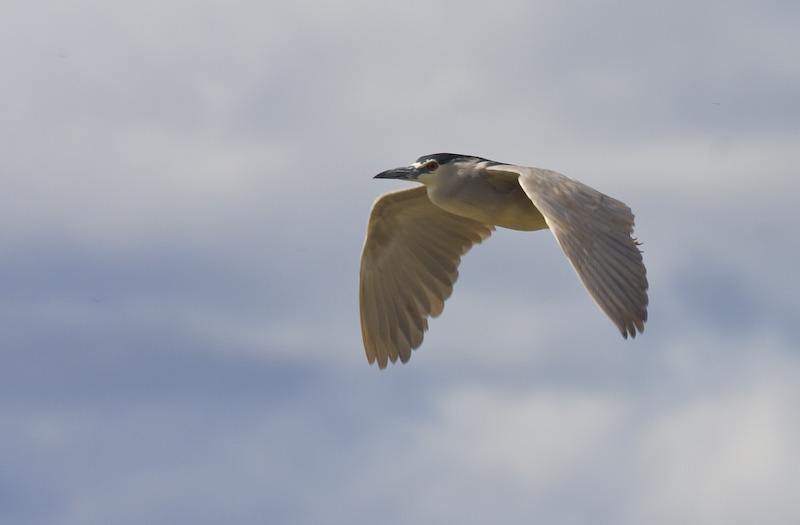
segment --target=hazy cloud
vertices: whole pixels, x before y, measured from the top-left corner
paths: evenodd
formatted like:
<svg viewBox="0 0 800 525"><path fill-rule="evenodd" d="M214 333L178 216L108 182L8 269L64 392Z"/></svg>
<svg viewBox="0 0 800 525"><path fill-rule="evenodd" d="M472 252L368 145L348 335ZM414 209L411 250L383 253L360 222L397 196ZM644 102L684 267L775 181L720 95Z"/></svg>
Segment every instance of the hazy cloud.
<svg viewBox="0 0 800 525"><path fill-rule="evenodd" d="M510 1L496 2L190 3L16 3L0 16L0 151L0 281L0 416L0 519L15 523L398 523L421 522L486 523L793 523L799 519L798 388L797 216L800 70L796 65L798 7L785 2L552 4ZM588 298L550 233L498 232L466 256L454 295L409 363L380 372L368 366L360 342L356 294L359 259L370 205L379 194L404 185L370 179L377 172L411 162L422 154L447 150L562 171L628 203L634 211L650 280L650 319L642 336L626 342Z"/></svg>

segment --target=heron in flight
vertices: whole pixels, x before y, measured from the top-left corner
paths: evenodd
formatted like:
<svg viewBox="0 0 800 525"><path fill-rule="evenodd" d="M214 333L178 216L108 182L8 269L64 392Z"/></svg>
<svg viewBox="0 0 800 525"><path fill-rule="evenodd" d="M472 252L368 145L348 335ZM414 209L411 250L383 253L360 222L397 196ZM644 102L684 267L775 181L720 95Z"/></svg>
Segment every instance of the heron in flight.
<svg viewBox="0 0 800 525"><path fill-rule="evenodd" d="M522 231L550 229L591 297L617 326L623 337L633 337L644 329L648 303L646 271L637 242L632 236L635 217L627 205L586 185L550 170L512 165L466 155L440 153L421 157L409 166L384 171L374 178L409 180L423 185L387 193L379 197L372 206L361 261L359 296L362 337L368 361L384 369L389 361L408 362L412 350L421 346L429 318L440 314L457 278L460 259L471 247L487 238L497 226Z"/></svg>

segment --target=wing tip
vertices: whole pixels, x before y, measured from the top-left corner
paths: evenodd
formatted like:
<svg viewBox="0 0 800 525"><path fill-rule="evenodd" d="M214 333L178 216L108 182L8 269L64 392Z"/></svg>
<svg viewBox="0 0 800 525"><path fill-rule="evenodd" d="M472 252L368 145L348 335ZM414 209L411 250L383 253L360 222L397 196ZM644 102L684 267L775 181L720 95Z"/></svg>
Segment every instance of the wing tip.
<svg viewBox="0 0 800 525"><path fill-rule="evenodd" d="M645 326L644 325L647 320L647 312L645 311L642 315L637 318L632 319L626 322L615 321L620 332L623 337L626 341L630 335L630 339L635 339L637 334L643 334Z"/></svg>

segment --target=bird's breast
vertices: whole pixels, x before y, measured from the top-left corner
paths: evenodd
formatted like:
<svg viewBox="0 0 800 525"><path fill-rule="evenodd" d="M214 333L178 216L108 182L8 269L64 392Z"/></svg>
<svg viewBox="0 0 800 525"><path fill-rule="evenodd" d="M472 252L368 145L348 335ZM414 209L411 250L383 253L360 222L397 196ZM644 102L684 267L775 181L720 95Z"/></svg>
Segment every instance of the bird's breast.
<svg viewBox="0 0 800 525"><path fill-rule="evenodd" d="M428 188L428 195L432 202L448 212L484 223L516 230L530 231L548 228L544 218L516 181L511 185L498 187L485 181L448 188L444 187Z"/></svg>

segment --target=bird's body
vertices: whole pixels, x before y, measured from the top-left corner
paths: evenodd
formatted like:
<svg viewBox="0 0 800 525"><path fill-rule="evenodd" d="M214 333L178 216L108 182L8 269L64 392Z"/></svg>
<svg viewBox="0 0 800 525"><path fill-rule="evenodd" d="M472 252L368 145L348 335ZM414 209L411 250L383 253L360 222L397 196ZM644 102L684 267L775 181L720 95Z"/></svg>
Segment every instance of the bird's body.
<svg viewBox="0 0 800 525"><path fill-rule="evenodd" d="M456 164L453 171L446 176L434 176L426 177L427 197L435 204L446 211L484 223L516 230L529 231L547 228L546 221L519 184L517 175L503 172L491 172L485 168L492 165L491 161L480 160L476 166L486 176L476 176L473 169L459 168Z"/></svg>
<svg viewBox="0 0 800 525"><path fill-rule="evenodd" d="M449 154L423 156L410 166L383 172L375 177L417 181L425 185L382 195L373 205L362 257L359 293L363 341L369 362L384 368L389 360L407 362L412 350L421 345L428 318L439 315L457 277L460 257L474 245L489 236L496 226L526 231L550 228L585 286L600 308L616 323L624 337L641 332L647 316L647 278L640 251L632 237L633 215L625 204L556 172L500 163L477 157Z"/></svg>

